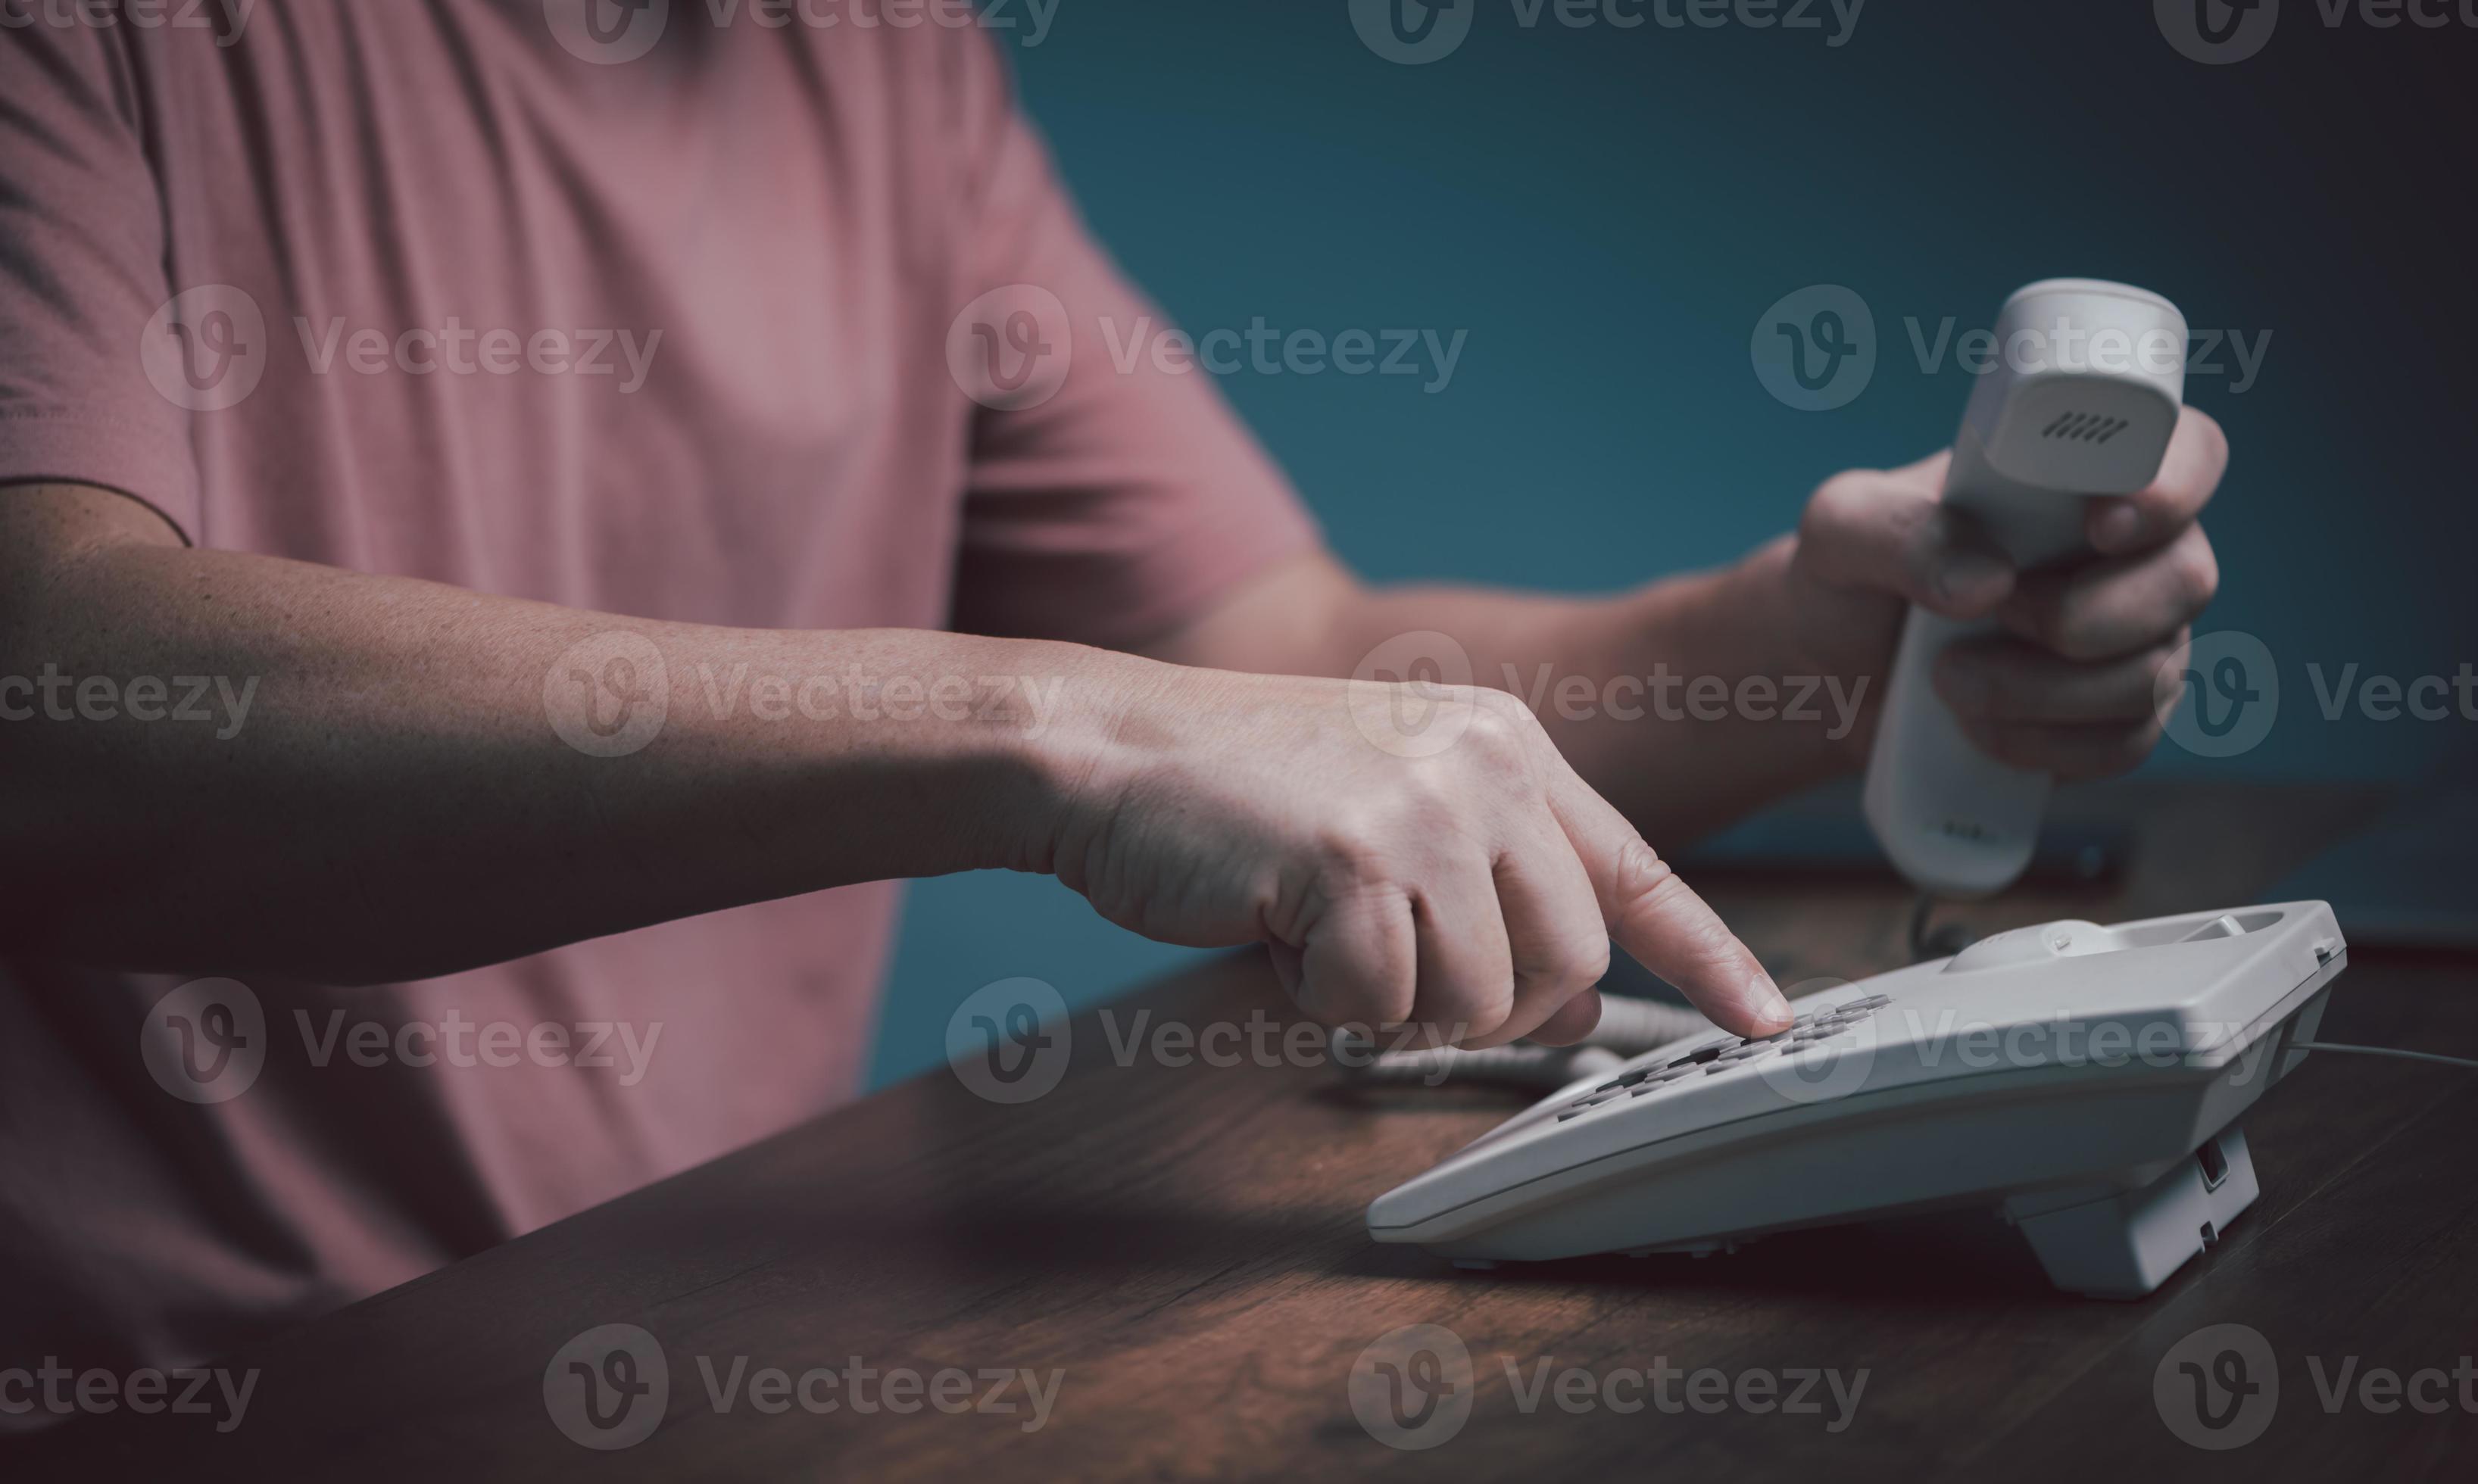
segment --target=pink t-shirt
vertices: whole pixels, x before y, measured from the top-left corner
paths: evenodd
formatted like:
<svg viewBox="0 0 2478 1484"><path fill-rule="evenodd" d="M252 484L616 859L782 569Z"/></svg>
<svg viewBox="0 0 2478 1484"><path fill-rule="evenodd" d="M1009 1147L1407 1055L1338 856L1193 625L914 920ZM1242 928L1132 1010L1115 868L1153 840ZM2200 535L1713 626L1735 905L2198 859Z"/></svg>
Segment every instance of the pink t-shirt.
<svg viewBox="0 0 2478 1484"><path fill-rule="evenodd" d="M983 31L938 23L825 30L673 3L658 37L587 26L659 13L572 0L259 0L240 33L80 20L81 7L0 4L36 21L0 31L0 482L72 480L127 490L163 511L191 541L646 617L768 627L912 626L1127 645L1165 631L1315 535L1293 496L1202 374L1118 363L1096 327L1151 314L1084 235ZM263 1044L254 1077L174 1094L234 1032L228 991L172 991L197 974L122 974L37 960L0 941L0 1365L173 1365L209 1357L816 1115L856 1090L898 890L879 883L694 918L426 982L356 990L250 981ZM166 1072L172 1033L211 1037ZM216 871L213 841L165 842Z"/></svg>

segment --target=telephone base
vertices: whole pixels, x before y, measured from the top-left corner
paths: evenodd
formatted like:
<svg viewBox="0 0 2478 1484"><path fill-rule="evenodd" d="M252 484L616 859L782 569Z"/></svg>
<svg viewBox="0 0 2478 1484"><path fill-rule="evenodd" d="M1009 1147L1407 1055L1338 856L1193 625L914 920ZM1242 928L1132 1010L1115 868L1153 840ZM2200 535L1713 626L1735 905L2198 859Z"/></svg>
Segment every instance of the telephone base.
<svg viewBox="0 0 2478 1484"><path fill-rule="evenodd" d="M2182 1266L2216 1243L2230 1221L2256 1200L2259 1189L2244 1133L2233 1123L2149 1183L2135 1190L2078 1191L2012 1197L2000 1210L2005 1220L2022 1231L2051 1280L2060 1288L2095 1298L2137 1299L2151 1294Z"/></svg>

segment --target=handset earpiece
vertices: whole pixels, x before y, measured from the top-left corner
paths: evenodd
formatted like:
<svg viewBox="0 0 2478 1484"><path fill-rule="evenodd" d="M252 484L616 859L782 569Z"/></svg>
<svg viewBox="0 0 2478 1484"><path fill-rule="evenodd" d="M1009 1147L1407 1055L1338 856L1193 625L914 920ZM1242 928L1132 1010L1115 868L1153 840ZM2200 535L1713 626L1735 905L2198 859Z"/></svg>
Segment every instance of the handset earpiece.
<svg viewBox="0 0 2478 1484"><path fill-rule="evenodd" d="M2096 280L2060 279L2031 284L2008 298L1996 326L1995 363L1973 387L1941 499L1969 515L2023 571L2086 552L2085 496L2136 493L2155 478L2181 412L2187 331L2184 316L2169 301L2140 289ZM1994 629L1993 620L1963 623L1913 607L1907 619L1866 775L1864 813L1892 864L1910 883L1938 897L1971 900L2011 885L2031 860L2050 784L2049 776L2008 767L1978 750L1932 687L1934 663L1948 643Z"/></svg>

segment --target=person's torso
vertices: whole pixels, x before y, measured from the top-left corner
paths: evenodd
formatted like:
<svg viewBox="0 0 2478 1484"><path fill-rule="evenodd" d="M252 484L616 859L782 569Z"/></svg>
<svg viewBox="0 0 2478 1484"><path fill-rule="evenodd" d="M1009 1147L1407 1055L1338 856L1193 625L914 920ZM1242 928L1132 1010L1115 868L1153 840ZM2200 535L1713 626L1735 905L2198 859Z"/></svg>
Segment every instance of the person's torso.
<svg viewBox="0 0 2478 1484"><path fill-rule="evenodd" d="M260 0L237 39L135 29L127 39L164 206L166 278L185 305L173 395L193 411L200 542L632 616L771 627L941 626L948 615L971 411L943 362L953 273L949 35L695 23L639 59L603 64L575 53L537 0ZM861 1076L896 890L881 884L714 914L438 980L353 992L267 982L170 994L184 975L115 975L0 958L0 1244L11 1255L0 1359L123 1367L203 1358L790 1124L851 1094Z"/></svg>

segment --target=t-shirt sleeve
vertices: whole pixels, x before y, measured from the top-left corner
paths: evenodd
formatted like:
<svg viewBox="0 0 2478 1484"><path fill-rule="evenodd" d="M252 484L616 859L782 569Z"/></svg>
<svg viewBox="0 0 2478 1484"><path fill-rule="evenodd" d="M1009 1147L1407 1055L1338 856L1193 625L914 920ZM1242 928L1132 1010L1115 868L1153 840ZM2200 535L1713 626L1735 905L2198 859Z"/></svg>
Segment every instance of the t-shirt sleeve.
<svg viewBox="0 0 2478 1484"><path fill-rule="evenodd" d="M44 481L87 483L128 492L157 507L187 534L196 532L197 480L187 410L155 389L144 366L142 339L170 297L164 266L164 228L157 180L142 144L143 123L121 27L37 24L0 31L0 484Z"/></svg>
<svg viewBox="0 0 2478 1484"><path fill-rule="evenodd" d="M957 574L954 623L964 632L1067 640L1117 647L1140 644L1204 614L1229 590L1284 558L1318 545L1319 532L1281 472L1239 421L1204 368L1165 369L1150 349L1167 325L1162 313L1132 289L1086 232L1036 133L1016 106L1007 71L993 43L975 35L963 52L960 116L965 125L964 269L948 339L948 368L977 403Z"/></svg>

